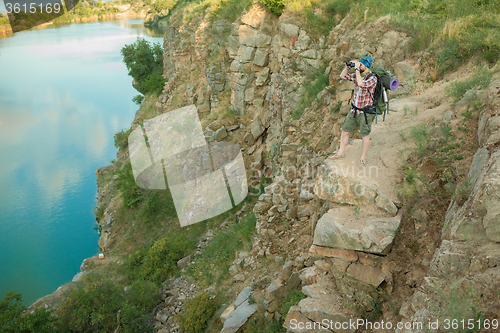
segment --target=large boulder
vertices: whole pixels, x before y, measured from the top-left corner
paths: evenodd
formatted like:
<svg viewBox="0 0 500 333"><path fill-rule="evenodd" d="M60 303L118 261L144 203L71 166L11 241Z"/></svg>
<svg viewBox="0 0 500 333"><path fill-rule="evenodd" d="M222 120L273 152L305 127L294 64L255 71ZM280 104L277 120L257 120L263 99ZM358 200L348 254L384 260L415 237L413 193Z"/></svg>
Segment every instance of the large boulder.
<svg viewBox="0 0 500 333"><path fill-rule="evenodd" d="M382 214L373 214L373 208L367 207L362 207L358 213L351 207L337 207L330 210L318 220L314 234L313 244L338 249L353 250L385 255L390 251L395 236L401 221L401 215L394 217L387 217Z"/></svg>
<svg viewBox="0 0 500 333"><path fill-rule="evenodd" d="M347 160L328 161L319 167L315 181L314 192L319 198L341 204L360 205L374 204L381 209L394 216L398 210L396 206L388 196L380 192L376 181L378 177L378 169L376 166L372 167L366 167L361 170L355 169L355 166Z"/></svg>

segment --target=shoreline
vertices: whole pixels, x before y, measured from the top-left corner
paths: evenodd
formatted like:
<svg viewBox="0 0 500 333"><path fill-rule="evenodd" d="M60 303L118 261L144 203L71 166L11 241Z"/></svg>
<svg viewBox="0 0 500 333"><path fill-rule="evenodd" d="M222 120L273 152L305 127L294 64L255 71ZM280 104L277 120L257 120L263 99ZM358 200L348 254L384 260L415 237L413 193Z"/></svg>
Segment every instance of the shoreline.
<svg viewBox="0 0 500 333"><path fill-rule="evenodd" d="M65 21L55 23L52 21L41 24L26 30L39 30L48 28L53 26L58 27L71 24L72 23L88 23L102 21L118 20L129 19L145 19L147 15L141 12L140 13L130 12L125 12L121 13L116 13L108 14L100 16L97 15L93 15L89 17L76 17L70 20L63 20ZM0 26L0 38L6 38L11 37L14 33L10 25L8 26Z"/></svg>

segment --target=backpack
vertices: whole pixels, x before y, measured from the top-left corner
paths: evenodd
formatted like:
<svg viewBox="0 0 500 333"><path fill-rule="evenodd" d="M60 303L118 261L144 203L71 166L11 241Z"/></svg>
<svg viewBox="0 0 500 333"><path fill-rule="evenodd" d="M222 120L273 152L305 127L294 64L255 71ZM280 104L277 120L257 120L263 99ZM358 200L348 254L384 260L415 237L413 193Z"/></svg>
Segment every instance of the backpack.
<svg viewBox="0 0 500 333"><path fill-rule="evenodd" d="M389 102L385 103L382 93L383 89L386 89L382 83L383 78L386 76L390 78L391 74L389 71L381 67L377 67L370 70L373 72L368 75L371 76L376 75L377 82L373 96L374 103L373 104L376 108L376 124L377 122L377 115L383 115L383 121L385 121L385 114L389 112Z"/></svg>

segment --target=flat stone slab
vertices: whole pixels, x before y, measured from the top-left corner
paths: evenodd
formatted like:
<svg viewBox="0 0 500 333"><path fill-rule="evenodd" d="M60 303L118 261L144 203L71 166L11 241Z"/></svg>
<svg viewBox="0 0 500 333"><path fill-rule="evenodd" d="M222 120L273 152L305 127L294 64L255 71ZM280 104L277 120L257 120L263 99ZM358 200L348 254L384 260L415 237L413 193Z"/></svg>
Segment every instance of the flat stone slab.
<svg viewBox="0 0 500 333"><path fill-rule="evenodd" d="M318 220L314 234L313 244L338 249L362 251L376 254L387 255L391 248L396 233L401 222L401 215L393 217L388 217L372 206L364 206L356 210L353 207L345 206L331 209Z"/></svg>
<svg viewBox="0 0 500 333"><path fill-rule="evenodd" d="M349 323L355 323L358 316L354 310L346 305L346 300L342 300L340 295L335 292L336 288L331 278L324 278L318 283L304 287L303 291L308 297L300 301L298 305L291 307L285 320L284 327L291 331L296 333L317 332L347 332L354 333L355 329L349 327Z"/></svg>
<svg viewBox="0 0 500 333"><path fill-rule="evenodd" d="M379 190L378 182L381 176L379 167L375 165L370 165L363 167L358 167L355 161L350 158L332 160L328 159L322 164L318 170L315 180L314 192L319 198L342 204L361 205L374 204L381 209L395 216L398 210L390 198Z"/></svg>
<svg viewBox="0 0 500 333"><path fill-rule="evenodd" d="M238 307L234 311L230 313L226 320L224 321L224 325L220 333L236 333L241 326L243 326L248 319L258 308L257 304L249 304L248 299L247 299Z"/></svg>
<svg viewBox="0 0 500 333"><path fill-rule="evenodd" d="M358 254L356 251L348 250L342 250L329 247L325 247L313 244L310 248L308 252L315 254L325 257L335 258L339 258L344 260L354 262L358 260Z"/></svg>
<svg viewBox="0 0 500 333"><path fill-rule="evenodd" d="M252 287L248 286L241 291L234 303L235 308L236 307L239 307L244 301L248 299L252 291Z"/></svg>

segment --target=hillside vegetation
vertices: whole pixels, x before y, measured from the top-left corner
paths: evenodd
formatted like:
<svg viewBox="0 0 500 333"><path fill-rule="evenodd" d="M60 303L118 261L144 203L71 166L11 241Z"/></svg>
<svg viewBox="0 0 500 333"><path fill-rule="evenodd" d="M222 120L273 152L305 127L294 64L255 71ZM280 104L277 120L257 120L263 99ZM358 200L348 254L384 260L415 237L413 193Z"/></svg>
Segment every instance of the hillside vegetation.
<svg viewBox="0 0 500 333"><path fill-rule="evenodd" d="M140 105L132 127L115 134L115 144L118 149L117 161L98 170L99 198L95 213L102 239L112 234L115 238L101 247L107 258L103 261L88 259L86 272L78 282L67 285L47 310L42 305L46 300L38 301L33 308L41 309L21 315L26 309L20 305L20 295L8 293L1 303L0 332L38 332L35 327L42 327L47 332L117 332L153 332L157 307L169 299L168 284L177 278L186 278L205 291L183 305L185 312L173 317L181 329L192 332L220 332L219 315L235 296L230 270L236 259L243 265L244 258L238 258L237 253L251 251L257 223L252 208L270 180L264 176L257 180L256 193L252 193L238 206L212 219L183 228L179 224L170 191L140 189L135 183L128 155L127 139L131 129L162 113L157 106L163 95L158 96L170 78L161 76L162 47L139 40L121 50L129 73L135 80L136 88L143 95L133 99ZM384 1L366 0L354 1L338 0L262 0L272 13L298 25L316 39L327 36L345 17L350 16L350 29L359 29L360 25L386 17L391 27L411 35L413 44L413 52L423 54L423 65L435 68L437 75L428 78L428 84L470 62L490 65L500 60L500 2L496 0L421 0ZM460 164L460 177L448 174L446 167L463 159L459 152L465 148L457 144L473 131L484 103L474 100L471 110L464 112L464 127L451 134L451 128L442 126L447 145L442 148L447 155L439 159L429 156L426 150L430 139L428 127L414 127L408 137L401 133L402 140L413 139L417 148L411 152L419 162L425 157L438 165L437 171L429 172L429 177L444 177L458 187L457 193L435 192L441 215L453 194L464 200L468 194L465 165ZM254 4L253 0L158 0L146 2L168 25L195 33L200 25L223 21L232 23ZM300 291L292 291L272 318L264 319L262 312L243 327L244 332L285 332L283 321L290 307L297 304L304 296ZM311 105L319 104L317 95L326 89L329 94L335 92L324 69L310 73L302 84L305 92L300 101L300 110L290 116L297 121ZM493 73L484 69L470 79L457 82L451 86L448 96L458 102L469 89L489 85ZM420 200L416 184L425 176L418 163L405 164L405 203L414 204ZM92 15L114 11L99 2L91 1L80 4L72 15ZM225 107L222 112L209 115L210 120L240 122L247 126L250 120ZM254 276L270 274L284 265L277 256L275 261L259 257L259 270ZM221 105L229 105L230 92L225 87L221 91ZM407 252L418 253L419 245L405 239ZM310 112L308 121L322 123L324 119ZM381 314L380 304L374 304L371 314ZM226 40L231 31L225 25L221 34ZM192 263L183 268L179 261L188 257ZM183 101L185 94L169 97L176 101ZM215 64L221 55L214 51L212 59ZM202 308L195 306L196 301L206 305ZM330 114L338 114L340 104ZM299 145L307 147L309 143L305 140ZM150 63L141 63L146 58Z"/></svg>
<svg viewBox="0 0 500 333"><path fill-rule="evenodd" d="M443 70L456 69L471 57L478 55L486 62L496 62L500 56L500 2L493 0L466 0L462 1L444 0L413 0L391 1L363 0L353 2L342 0L265 0L261 1L275 14L293 17L293 21L313 36L317 37L324 36L349 13L353 18L353 30L358 23L374 21L383 16L390 15L390 24L411 34L416 51L428 50L433 56L437 66ZM207 16L213 20L235 21L254 2L251 0L178 0L168 18L171 23L192 23L193 18Z"/></svg>

